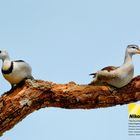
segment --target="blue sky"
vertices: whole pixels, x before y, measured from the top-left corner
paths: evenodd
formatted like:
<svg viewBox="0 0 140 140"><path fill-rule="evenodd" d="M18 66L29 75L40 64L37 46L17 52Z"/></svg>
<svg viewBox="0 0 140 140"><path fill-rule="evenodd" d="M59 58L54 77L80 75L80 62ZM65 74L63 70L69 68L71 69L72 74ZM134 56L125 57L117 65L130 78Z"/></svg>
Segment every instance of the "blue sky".
<svg viewBox="0 0 140 140"><path fill-rule="evenodd" d="M115 0L117 1L109 0L56 0L9 0L5 1L0 1L0 48L8 51L12 59L22 59L27 61L32 66L34 78L51 81L58 83L66 83L70 81L74 81L79 84L84 84L89 83L92 79L87 75L90 73L96 71L105 66L110 65L121 65L123 62L125 49L128 44L136 44L140 45L140 0ZM104 109L80 110L70 110L54 108L48 108L42 109L33 113L26 118L12 129L4 134L1 140L23 140L27 139L34 140L42 139L57 140L86 140L98 140L102 139L115 140L121 140L125 139L130 140L138 140L140 137L130 137L127 132L128 128L127 109L127 105L123 105ZM0 73L0 94L10 89L9 83L4 80ZM135 75L140 75L140 70L139 66L140 60L140 56L134 56L133 60L135 67Z"/></svg>

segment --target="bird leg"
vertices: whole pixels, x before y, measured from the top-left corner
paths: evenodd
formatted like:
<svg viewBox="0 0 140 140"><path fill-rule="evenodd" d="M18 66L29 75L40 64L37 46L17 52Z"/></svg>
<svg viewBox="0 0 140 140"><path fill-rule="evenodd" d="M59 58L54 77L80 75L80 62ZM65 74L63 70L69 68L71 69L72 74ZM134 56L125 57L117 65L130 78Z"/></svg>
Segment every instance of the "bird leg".
<svg viewBox="0 0 140 140"><path fill-rule="evenodd" d="M11 84L11 89L8 91L3 93L2 96L5 95L7 95L14 91L17 87L20 87L26 82L24 81L28 79L26 78L17 84Z"/></svg>
<svg viewBox="0 0 140 140"><path fill-rule="evenodd" d="M3 93L2 96L10 94L15 88L17 86L15 84L11 84L11 89L8 91Z"/></svg>

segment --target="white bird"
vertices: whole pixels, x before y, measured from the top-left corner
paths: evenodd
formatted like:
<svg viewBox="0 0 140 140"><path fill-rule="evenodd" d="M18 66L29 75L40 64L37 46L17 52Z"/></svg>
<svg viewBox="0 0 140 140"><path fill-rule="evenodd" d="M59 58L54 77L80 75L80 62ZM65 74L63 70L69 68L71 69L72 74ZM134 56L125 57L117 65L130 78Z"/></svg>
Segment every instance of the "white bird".
<svg viewBox="0 0 140 140"><path fill-rule="evenodd" d="M132 80L134 72L134 68L132 60L132 56L136 54L140 54L140 50L138 46L139 45L128 45L126 49L125 55L124 62L120 67L109 66L104 68L100 70L95 73L89 74L92 75L93 75L94 80L88 85L95 85L97 83L106 83L115 87L120 88L126 85Z"/></svg>
<svg viewBox="0 0 140 140"><path fill-rule="evenodd" d="M7 51L0 50L0 59L2 59L2 63L3 62L1 70L4 77L12 86L12 88L16 85L22 81L26 79L33 79L32 72L32 70L29 64L23 61L24 60L11 61L9 56L7 52Z"/></svg>

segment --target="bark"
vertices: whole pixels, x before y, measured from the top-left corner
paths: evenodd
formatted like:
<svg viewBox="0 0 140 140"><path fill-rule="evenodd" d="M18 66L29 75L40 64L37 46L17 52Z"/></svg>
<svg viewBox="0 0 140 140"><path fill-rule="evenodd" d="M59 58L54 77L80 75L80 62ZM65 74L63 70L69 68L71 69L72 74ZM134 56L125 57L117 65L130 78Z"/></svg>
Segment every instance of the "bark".
<svg viewBox="0 0 140 140"><path fill-rule="evenodd" d="M109 107L117 105L121 105L126 104L140 100L140 76L138 76L132 80L128 85L122 88L118 89L105 85L100 86L84 85L79 85L73 82L71 82L67 84L57 84L50 82L39 80L27 80L16 87L15 89L8 92L4 95L0 97L0 133L1 135L6 131L10 129L16 125L16 124L22 120L28 115L34 111L45 107L57 107L69 109L92 109L104 107Z"/></svg>

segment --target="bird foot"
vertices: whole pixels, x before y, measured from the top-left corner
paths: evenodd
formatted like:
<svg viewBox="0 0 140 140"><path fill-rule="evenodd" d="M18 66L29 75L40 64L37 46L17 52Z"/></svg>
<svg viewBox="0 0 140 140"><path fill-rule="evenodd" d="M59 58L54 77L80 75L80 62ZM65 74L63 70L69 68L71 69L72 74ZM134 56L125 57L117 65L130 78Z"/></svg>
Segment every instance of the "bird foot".
<svg viewBox="0 0 140 140"><path fill-rule="evenodd" d="M8 95L14 91L16 86L13 86L12 84L12 88L8 91L3 93L2 96Z"/></svg>
<svg viewBox="0 0 140 140"><path fill-rule="evenodd" d="M7 95L8 95L13 92L13 91L19 87L21 87L25 82L25 80L22 81L16 85L17 84L12 84L11 87L12 88L8 91L3 93L2 96Z"/></svg>

